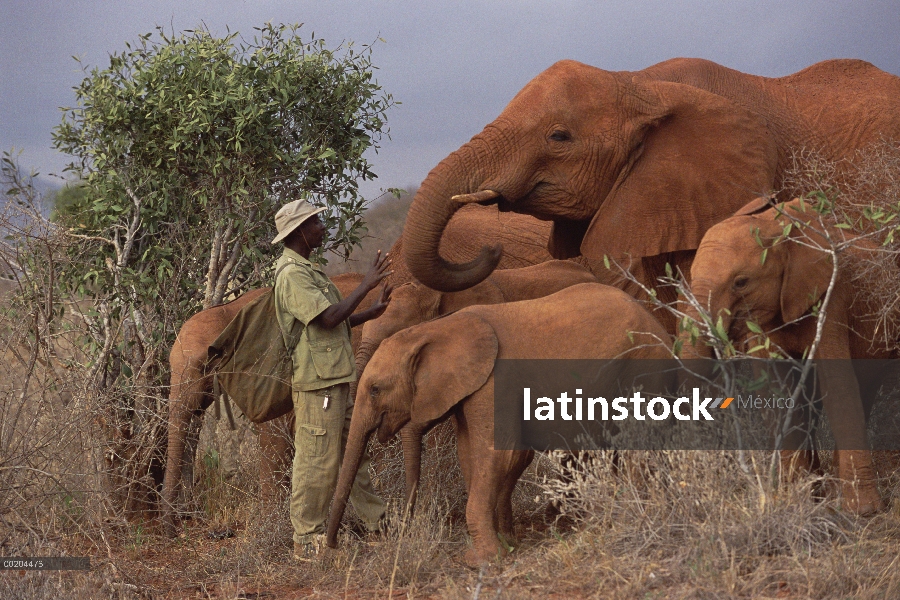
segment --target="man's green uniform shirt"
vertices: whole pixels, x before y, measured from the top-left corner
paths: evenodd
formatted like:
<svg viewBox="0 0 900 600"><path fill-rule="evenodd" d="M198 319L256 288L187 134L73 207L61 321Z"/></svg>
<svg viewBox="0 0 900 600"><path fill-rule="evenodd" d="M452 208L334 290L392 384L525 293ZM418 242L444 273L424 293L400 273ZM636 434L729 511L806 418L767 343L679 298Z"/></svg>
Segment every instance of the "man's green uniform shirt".
<svg viewBox="0 0 900 600"><path fill-rule="evenodd" d="M285 342L289 346L288 337L293 330L296 320L303 324L302 331L292 353L293 367L292 386L295 391L307 391L325 388L336 384L355 381L356 372L351 343L349 321L344 322L330 330L318 326L312 321L328 307L341 301L342 297L338 289L318 266L295 252L286 248L276 264L275 304L277 317Z"/></svg>

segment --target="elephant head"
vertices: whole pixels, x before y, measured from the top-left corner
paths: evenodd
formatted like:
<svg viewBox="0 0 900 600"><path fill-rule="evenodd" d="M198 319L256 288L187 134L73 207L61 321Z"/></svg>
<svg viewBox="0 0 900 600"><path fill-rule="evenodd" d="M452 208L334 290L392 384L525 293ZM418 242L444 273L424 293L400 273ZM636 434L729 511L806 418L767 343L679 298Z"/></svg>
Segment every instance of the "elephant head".
<svg viewBox="0 0 900 600"><path fill-rule="evenodd" d="M691 270L691 291L700 305L708 311L714 323L721 319L723 329L731 340L742 341L753 336L747 322L755 323L763 331L768 332L802 317L822 298L828 288L833 270L830 254L824 250L829 247L813 209L799 200L773 207L768 198L759 198L746 205L732 217L710 228L704 237L696 253ZM711 351L699 342L693 346L686 344L687 355L710 356ZM687 314L697 318L696 310L688 307Z"/></svg>
<svg viewBox="0 0 900 600"><path fill-rule="evenodd" d="M446 328L441 318L400 332L384 341L373 356L360 380L345 453L327 525L327 544L335 548L337 532L365 447L372 432L377 430L379 442L385 443L403 427L408 426L423 431L441 420L459 403L484 385L490 377L498 351L498 340L492 327L479 317L472 315L454 315L455 319L463 318L467 336L462 340Z"/></svg>
<svg viewBox="0 0 900 600"><path fill-rule="evenodd" d="M383 340L414 323L427 320L437 315L437 307L441 296L438 292L427 293L422 298L417 292L418 285L414 283L406 283L399 286L392 292L391 301L384 313L379 318L369 321L362 325L362 335L359 349L356 354L357 375L361 377L373 355Z"/></svg>
<svg viewBox="0 0 900 600"><path fill-rule="evenodd" d="M594 260L607 256L620 261L697 248L706 229L729 215L753 197L769 191L775 181L779 152L763 118L726 98L691 85L658 80L638 73L604 71L573 61L561 61L543 72L521 90L493 123L432 169L415 196L404 230L404 257L413 275L434 290L453 291L468 288L490 274L500 257L501 247L485 247L478 258L464 265L447 262L437 252L442 234L452 215L466 203L497 203L501 210L520 212L554 222L548 247L555 259L583 255Z"/></svg>

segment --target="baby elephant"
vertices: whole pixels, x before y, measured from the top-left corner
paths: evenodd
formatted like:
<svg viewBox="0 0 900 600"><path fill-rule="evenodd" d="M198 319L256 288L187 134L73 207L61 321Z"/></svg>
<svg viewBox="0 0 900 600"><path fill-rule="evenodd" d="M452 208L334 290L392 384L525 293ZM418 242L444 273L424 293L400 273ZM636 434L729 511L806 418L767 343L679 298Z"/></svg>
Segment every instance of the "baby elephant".
<svg viewBox="0 0 900 600"><path fill-rule="evenodd" d="M760 352L760 331L783 354L796 360L805 357L816 338L819 342L815 359L832 359L817 370L818 387L836 446L835 463L842 485L843 508L862 515L872 513L885 507L877 487L874 463L867 438L866 419L884 375L877 375L875 367L863 368L864 360L851 365L849 359L893 359L898 358L897 330L883 325L898 322L900 313L892 301L886 304L883 295L885 282L900 281L900 271L892 261L880 260L877 276L870 272L880 248L873 242L841 229L824 226L811 206L797 199L774 208L766 197L748 203L732 217L710 228L704 236L691 267L692 292L740 349ZM711 357L713 351L700 341L692 346L689 332L683 332L684 358ZM824 297L836 275L823 327L819 330L814 308ZM826 235L836 242L854 242L839 254L837 265L833 264ZM782 455L786 468L796 461L807 466L814 464L808 453L797 455L787 452ZM687 314L699 320L696 309L688 307ZM866 368L866 374L857 374L854 370ZM881 360L879 370L891 361Z"/></svg>
<svg viewBox="0 0 900 600"><path fill-rule="evenodd" d="M327 544L335 548L337 532L359 463L370 434L377 429L379 442L385 443L407 423L427 429L450 413L456 420L460 463L468 491L466 518L473 545L465 559L473 565L506 553L497 536L513 539L511 496L518 478L533 458L533 451L494 449L494 363L497 358L532 359L670 358L670 339L664 328L641 304L620 290L600 284L585 283L574 286L543 298L497 305L468 307L453 314L405 329L384 341L372 358L360 381L348 442L328 522Z"/></svg>

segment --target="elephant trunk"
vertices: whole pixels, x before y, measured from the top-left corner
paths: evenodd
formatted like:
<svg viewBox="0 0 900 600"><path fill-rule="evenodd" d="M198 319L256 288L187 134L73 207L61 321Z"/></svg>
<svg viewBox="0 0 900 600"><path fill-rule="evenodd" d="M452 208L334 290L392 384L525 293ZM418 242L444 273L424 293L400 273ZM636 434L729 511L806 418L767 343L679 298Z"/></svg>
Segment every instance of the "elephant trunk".
<svg viewBox="0 0 900 600"><path fill-rule="evenodd" d="M357 374L356 386L358 384L362 377L366 367L372 356L380 344L380 340L377 341L363 337L355 354L355 358Z"/></svg>
<svg viewBox="0 0 900 600"><path fill-rule="evenodd" d="M420 427L415 427L411 423L401 429L400 434L403 451L406 479L406 510L411 517L415 507L421 473L422 441L424 430Z"/></svg>
<svg viewBox="0 0 900 600"><path fill-rule="evenodd" d="M335 548L337 544L337 534L347 503L354 482L370 436L375 427L370 409L358 407L351 418L351 423L339 476L328 518L326 532L326 544L331 548Z"/></svg>
<svg viewBox="0 0 900 600"><path fill-rule="evenodd" d="M174 513L182 476L182 470L185 447L185 443L192 413L176 392L170 396L169 406L167 460L163 484L161 513L164 533L170 537L175 537L175 518Z"/></svg>
<svg viewBox="0 0 900 600"><path fill-rule="evenodd" d="M464 204L472 202L487 202L499 196L495 191L477 189L481 184L478 165L483 161L478 156L486 153L477 151L481 142L476 138L446 158L431 171L416 194L408 214L403 236L403 258L413 276L430 288L445 292L461 291L477 284L490 275L500 261L502 246L484 247L477 258L467 263L461 264L448 262L440 256L439 248L442 235L451 218Z"/></svg>

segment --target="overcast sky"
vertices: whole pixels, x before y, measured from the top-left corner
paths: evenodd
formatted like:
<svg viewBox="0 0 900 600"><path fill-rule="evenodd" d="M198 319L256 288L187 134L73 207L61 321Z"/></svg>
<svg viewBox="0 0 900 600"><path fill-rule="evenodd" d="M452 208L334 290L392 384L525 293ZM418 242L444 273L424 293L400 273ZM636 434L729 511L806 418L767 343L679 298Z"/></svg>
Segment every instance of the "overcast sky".
<svg viewBox="0 0 900 600"><path fill-rule="evenodd" d="M214 34L223 35L227 28L252 35L252 27L268 22L303 23L303 38L314 32L332 48L345 39L365 44L383 38L374 51L378 82L402 104L389 112L390 139L383 138L380 151L370 157L379 179L361 186L365 198L374 198L381 188L417 186L432 167L489 123L524 84L558 59L574 59L609 70L636 70L675 56L703 57L742 71L767 76L782 76L828 58L861 58L900 76L900 3L896 0L658 0L480 0L307 1L303 0L66 0L2 0L0 27L0 150L22 149L21 165L45 173L60 172L67 158L51 148L51 130L61 119L60 107L74 104L73 88L84 76L72 56L77 54L85 65L107 67L109 53L124 50L124 43L163 24L168 31L194 28L203 21Z"/></svg>

